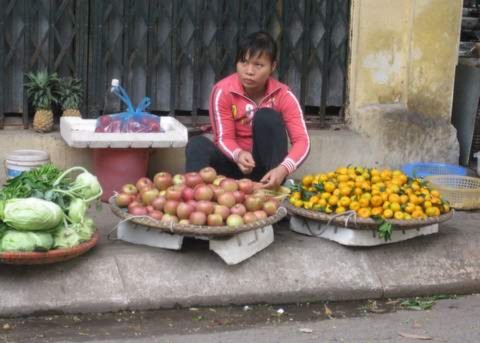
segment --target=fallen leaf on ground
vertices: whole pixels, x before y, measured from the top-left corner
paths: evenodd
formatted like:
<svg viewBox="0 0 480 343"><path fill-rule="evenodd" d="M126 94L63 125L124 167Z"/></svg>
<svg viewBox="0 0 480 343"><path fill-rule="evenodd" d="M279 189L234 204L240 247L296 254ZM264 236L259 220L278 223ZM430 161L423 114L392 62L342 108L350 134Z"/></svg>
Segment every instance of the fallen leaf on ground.
<svg viewBox="0 0 480 343"><path fill-rule="evenodd" d="M419 340L432 340L433 338L434 337L428 336L420 335L404 333L402 332L397 333L402 337L407 338Z"/></svg>
<svg viewBox="0 0 480 343"><path fill-rule="evenodd" d="M332 310L325 304L324 307L324 312L327 317L331 318L333 314Z"/></svg>
<svg viewBox="0 0 480 343"><path fill-rule="evenodd" d="M313 331L312 329L308 328L301 328L298 330L302 333L312 333Z"/></svg>

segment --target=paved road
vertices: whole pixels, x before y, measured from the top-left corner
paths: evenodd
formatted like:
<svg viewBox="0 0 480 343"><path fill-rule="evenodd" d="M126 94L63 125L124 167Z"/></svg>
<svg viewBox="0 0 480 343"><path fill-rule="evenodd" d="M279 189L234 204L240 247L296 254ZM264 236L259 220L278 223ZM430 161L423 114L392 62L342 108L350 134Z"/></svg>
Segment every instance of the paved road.
<svg viewBox="0 0 480 343"><path fill-rule="evenodd" d="M436 300L431 310L421 311L399 310L399 301L393 300L382 302L323 303L294 305L280 307L276 306L262 305L249 308L192 308L184 310L129 312L102 314L30 317L14 319L0 319L0 342L33 342L38 343L49 342L95 342L110 343L170 342L174 343L193 342L211 343L278 342L376 342L413 342L418 341L475 343L480 342L480 294L453 299ZM284 309L284 314L278 313L278 309Z"/></svg>

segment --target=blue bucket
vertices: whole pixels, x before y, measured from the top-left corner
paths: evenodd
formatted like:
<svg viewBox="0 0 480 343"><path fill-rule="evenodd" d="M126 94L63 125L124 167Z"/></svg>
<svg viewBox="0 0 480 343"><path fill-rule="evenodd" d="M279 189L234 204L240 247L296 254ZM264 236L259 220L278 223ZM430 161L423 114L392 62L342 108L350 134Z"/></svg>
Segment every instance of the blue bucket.
<svg viewBox="0 0 480 343"><path fill-rule="evenodd" d="M442 175L451 175L466 176L468 172L466 168L456 165L441 163L410 163L405 165L401 168L402 172L408 176L414 178L423 178L427 176Z"/></svg>

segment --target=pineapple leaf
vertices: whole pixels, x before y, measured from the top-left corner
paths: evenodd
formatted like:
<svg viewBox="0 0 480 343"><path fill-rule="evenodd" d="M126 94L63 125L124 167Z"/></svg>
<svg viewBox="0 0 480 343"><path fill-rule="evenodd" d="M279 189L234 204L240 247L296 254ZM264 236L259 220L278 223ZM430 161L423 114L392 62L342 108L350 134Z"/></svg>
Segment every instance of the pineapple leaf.
<svg viewBox="0 0 480 343"><path fill-rule="evenodd" d="M37 111L43 109L47 110L51 110L52 104L58 102L58 85L59 79L57 73L48 74L47 70L43 70L36 73L31 72L26 74L27 81L24 86L25 86L27 94L32 104Z"/></svg>
<svg viewBox="0 0 480 343"><path fill-rule="evenodd" d="M83 89L81 80L75 78L67 77L69 78L64 78L60 80L59 88L59 92L60 102L63 109L78 109L82 101L83 95Z"/></svg>

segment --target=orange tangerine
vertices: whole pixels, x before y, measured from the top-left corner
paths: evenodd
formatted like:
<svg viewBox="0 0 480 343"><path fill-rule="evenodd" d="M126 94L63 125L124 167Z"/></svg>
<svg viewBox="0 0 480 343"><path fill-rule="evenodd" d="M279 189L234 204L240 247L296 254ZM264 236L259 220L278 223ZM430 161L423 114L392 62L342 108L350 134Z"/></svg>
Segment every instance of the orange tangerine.
<svg viewBox="0 0 480 343"><path fill-rule="evenodd" d="M390 208L392 211L396 212L401 210L401 207L399 203L391 203Z"/></svg>
<svg viewBox="0 0 480 343"><path fill-rule="evenodd" d="M429 207L428 209L427 207L425 214L429 217L435 217L440 215L440 209L436 207Z"/></svg>
<svg viewBox="0 0 480 343"><path fill-rule="evenodd" d="M368 208L370 204L370 200L368 199L362 198L359 200L359 204L361 208Z"/></svg>
<svg viewBox="0 0 480 343"><path fill-rule="evenodd" d="M372 205L373 206L378 207L376 206L381 206L383 204L383 200L381 196L377 195L373 195L370 201Z"/></svg>
<svg viewBox="0 0 480 343"><path fill-rule="evenodd" d="M384 211L382 207L376 207L372 208L371 212L372 216L380 216L383 212Z"/></svg>
<svg viewBox="0 0 480 343"><path fill-rule="evenodd" d="M332 206L336 206L338 202L338 197L336 195L332 195L328 200L328 204Z"/></svg>
<svg viewBox="0 0 480 343"><path fill-rule="evenodd" d="M360 205L358 201L352 201L349 206L350 210L352 210L357 211L360 207Z"/></svg>
<svg viewBox="0 0 480 343"><path fill-rule="evenodd" d="M335 188L335 184L331 182L326 182L325 181L324 186L325 191L330 193L334 191L336 187Z"/></svg>
<svg viewBox="0 0 480 343"><path fill-rule="evenodd" d="M383 217L387 219L392 218L393 216L393 211L390 209L385 209L383 212Z"/></svg>
<svg viewBox="0 0 480 343"><path fill-rule="evenodd" d="M371 210L368 208L360 208L357 212L360 217L365 218L369 218L371 214Z"/></svg>
<svg viewBox="0 0 480 343"><path fill-rule="evenodd" d="M311 185L312 183L314 178L313 175L305 175L302 179L302 185L306 187L312 186Z"/></svg>
<svg viewBox="0 0 480 343"><path fill-rule="evenodd" d="M340 198L339 202L340 206L347 208L348 208L351 202L350 198L348 196L344 196Z"/></svg>

